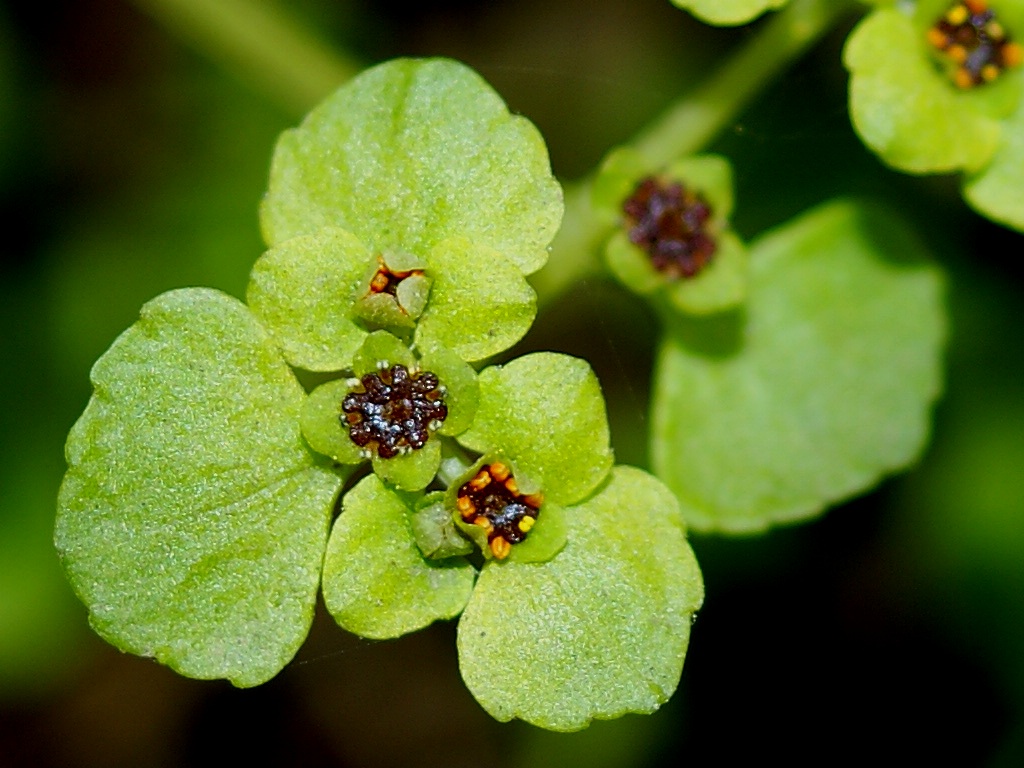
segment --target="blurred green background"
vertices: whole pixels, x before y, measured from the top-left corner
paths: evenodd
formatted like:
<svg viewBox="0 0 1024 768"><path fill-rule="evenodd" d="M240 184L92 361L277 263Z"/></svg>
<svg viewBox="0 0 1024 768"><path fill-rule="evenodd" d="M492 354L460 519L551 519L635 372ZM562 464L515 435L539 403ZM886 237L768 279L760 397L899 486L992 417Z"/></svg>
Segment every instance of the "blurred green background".
<svg viewBox="0 0 1024 768"><path fill-rule="evenodd" d="M247 760L295 766L631 766L780 760L828 764L839 758L1024 766L1024 237L989 224L965 209L952 178L913 179L889 172L862 148L849 127L839 53L846 28L838 30L756 101L714 145L737 165L738 230L748 238L831 195L876 196L907 217L949 273L950 334L948 392L937 410L933 443L917 468L814 522L750 539L695 538L708 586L678 693L658 715L601 723L575 735L548 734L523 724L494 724L466 693L458 676L452 625L440 625L395 642L366 642L344 633L322 612L297 660L273 682L252 691L185 679L151 662L121 654L95 637L63 578L50 540L65 434L89 398L88 369L149 298L174 286L209 285L242 296L249 267L261 251L256 216L275 136L346 72L346 59L373 63L397 55L450 55L471 64L546 135L557 174L577 178L697 80L752 31L705 29L664 0L460 1L305 0L248 12L241 0L61 0L0 3L0 193L3 215L0 453L0 766L197 766ZM595 366L607 396L619 461L644 465L648 376L657 326L647 309L612 284L591 279L545 310L520 349L553 348L584 356ZM187 16L189 7L223 10L223 30L205 34Z"/></svg>

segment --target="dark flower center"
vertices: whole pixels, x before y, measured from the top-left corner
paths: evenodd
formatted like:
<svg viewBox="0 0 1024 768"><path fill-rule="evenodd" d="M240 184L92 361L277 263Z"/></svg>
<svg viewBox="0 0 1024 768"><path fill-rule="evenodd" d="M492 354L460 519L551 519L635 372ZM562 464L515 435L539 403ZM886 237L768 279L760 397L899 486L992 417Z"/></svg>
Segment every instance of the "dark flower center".
<svg viewBox="0 0 1024 768"><path fill-rule="evenodd" d="M966 89L993 81L1006 69L1019 64L1024 60L1024 50L1019 44L1012 42L985 0L966 0L953 4L942 17L938 19L928 31L928 42L951 63L950 74L953 81L959 88Z"/></svg>
<svg viewBox="0 0 1024 768"><path fill-rule="evenodd" d="M397 290L400 283L405 279L414 275L423 276L423 270L415 269L400 271L391 270L385 263L383 259L379 257L377 270L371 278L369 286L369 293L384 293L397 297Z"/></svg>
<svg viewBox="0 0 1024 768"><path fill-rule="evenodd" d="M540 493L525 495L521 494L508 467L499 461L482 467L472 479L460 487L457 496L457 505L462 518L466 523L478 525L487 531L488 543L493 555L499 560L507 557L513 544L523 541L536 521L543 499Z"/></svg>
<svg viewBox="0 0 1024 768"><path fill-rule="evenodd" d="M380 458L388 458L423 447L429 436L430 431L438 428L448 415L448 409L443 399L445 392L436 375L428 371L411 372L403 365L397 364L363 376L355 389L345 396L342 402L342 425L348 427L351 440L371 454L374 449Z"/></svg>
<svg viewBox="0 0 1024 768"><path fill-rule="evenodd" d="M710 207L702 196L688 189L681 182L666 182L651 176L642 180L623 204L622 209L626 216L629 240L647 252L653 265L657 270L673 277L693 277L710 262L716 249L716 243L705 229L712 212Z"/></svg>

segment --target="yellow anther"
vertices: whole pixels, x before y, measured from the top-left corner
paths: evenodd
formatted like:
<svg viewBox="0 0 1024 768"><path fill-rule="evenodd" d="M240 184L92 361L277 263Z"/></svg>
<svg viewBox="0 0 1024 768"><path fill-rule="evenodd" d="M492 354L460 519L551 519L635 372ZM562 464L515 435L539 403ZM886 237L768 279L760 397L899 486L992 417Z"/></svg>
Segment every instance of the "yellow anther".
<svg viewBox="0 0 1024 768"><path fill-rule="evenodd" d="M534 509L539 509L543 502L543 493L536 493L534 494L528 495L522 498L522 502Z"/></svg>
<svg viewBox="0 0 1024 768"><path fill-rule="evenodd" d="M1017 43L1007 43L1002 46L1001 53L1002 62L1004 67L1010 67L1020 65L1024 59L1024 47Z"/></svg>
<svg viewBox="0 0 1024 768"><path fill-rule="evenodd" d="M503 559L507 557L511 549L511 545L507 540L500 536L498 536L490 541L490 548L495 558L499 559Z"/></svg>
<svg viewBox="0 0 1024 768"><path fill-rule="evenodd" d="M457 506L462 518L467 519L475 513L475 506L470 498L461 496L457 498Z"/></svg>
<svg viewBox="0 0 1024 768"><path fill-rule="evenodd" d="M961 64L967 61L968 55L967 49L961 45L951 45L946 51L947 56L954 61Z"/></svg>
<svg viewBox="0 0 1024 768"><path fill-rule="evenodd" d="M968 19L970 12L966 5L962 4L958 4L947 12L946 19L951 25L958 26L964 23Z"/></svg>
<svg viewBox="0 0 1024 768"><path fill-rule="evenodd" d="M473 490L478 491L487 486L491 481L491 477L486 470L481 469L478 473L469 483L469 485Z"/></svg>
<svg viewBox="0 0 1024 768"><path fill-rule="evenodd" d="M997 41L1005 37L1005 30L999 22L995 20L991 20L985 25L984 30L991 38Z"/></svg>
<svg viewBox="0 0 1024 768"><path fill-rule="evenodd" d="M504 482L509 475L510 471L507 466L500 462L494 462L489 467L490 475L499 482Z"/></svg>
<svg viewBox="0 0 1024 768"><path fill-rule="evenodd" d="M927 31L927 40L933 47L943 51L950 43L949 37L939 29L932 27Z"/></svg>
<svg viewBox="0 0 1024 768"><path fill-rule="evenodd" d="M528 516L524 516L518 523L518 528L522 533L526 533L531 530L535 523L536 519L532 517Z"/></svg>

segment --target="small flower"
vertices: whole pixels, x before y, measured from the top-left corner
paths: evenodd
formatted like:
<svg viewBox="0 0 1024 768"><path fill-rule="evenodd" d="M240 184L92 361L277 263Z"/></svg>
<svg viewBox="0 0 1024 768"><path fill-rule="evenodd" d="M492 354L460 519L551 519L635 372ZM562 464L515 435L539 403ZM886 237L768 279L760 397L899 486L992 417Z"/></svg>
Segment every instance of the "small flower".
<svg viewBox="0 0 1024 768"><path fill-rule="evenodd" d="M1024 178L1019 171L1024 165L1024 71L1020 41L1024 36L1024 0L923 0L913 5L882 3L862 20L848 39L843 58L850 73L850 108L853 124L863 141L888 164L910 173L964 172L964 198L983 215L1018 229L1024 229Z"/></svg>
<svg viewBox="0 0 1024 768"><path fill-rule="evenodd" d="M452 60L392 60L360 74L312 111L300 126L283 134L275 150L269 187L261 209L261 222L269 250L254 266L246 300L277 340L291 365L314 371L337 371L350 367L352 356L372 330L388 330L420 349L447 347L467 361L478 361L508 349L525 334L536 314L536 295L525 278L545 264L549 244L560 224L563 208L561 188L552 175L546 148L534 125L514 114L476 73Z"/></svg>
<svg viewBox="0 0 1024 768"><path fill-rule="evenodd" d="M369 335L354 357L354 377L335 379L319 386L308 397L301 416L303 434L312 448L341 464L356 465L370 459L377 474L398 487L407 490L420 490L434 478L441 461L440 437L455 435L466 429L473 418L477 401L477 379L471 367L448 350L438 349L419 357L396 337L384 331L377 331Z"/></svg>
<svg viewBox="0 0 1024 768"><path fill-rule="evenodd" d="M610 270L629 288L640 295L663 296L677 312L702 315L735 307L745 298L747 267L745 246L727 225L733 202L730 166L724 158L711 155L687 157L663 169L652 168L635 150L619 149L608 156L593 187L593 204L616 230L606 246L606 257Z"/></svg>
<svg viewBox="0 0 1024 768"><path fill-rule="evenodd" d="M411 371L403 365L396 364L364 375L342 401L341 426L348 429L350 438L356 445L384 459L421 448L425 445L431 431L437 429L447 417L448 409L443 399L444 393L436 375L429 371Z"/></svg>
<svg viewBox="0 0 1024 768"><path fill-rule="evenodd" d="M460 486L457 493L456 506L463 522L483 529L487 536L488 547L495 558L505 559L511 551L511 545L523 542L536 523L543 500L542 493L526 494L520 493L513 474L505 464L496 461L482 466L472 478Z"/></svg>

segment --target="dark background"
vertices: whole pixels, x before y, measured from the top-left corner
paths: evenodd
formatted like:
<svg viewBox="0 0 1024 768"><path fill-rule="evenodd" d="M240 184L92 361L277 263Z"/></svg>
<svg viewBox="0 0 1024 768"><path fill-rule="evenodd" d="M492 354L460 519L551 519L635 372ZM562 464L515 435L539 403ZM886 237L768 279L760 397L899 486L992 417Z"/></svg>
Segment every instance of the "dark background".
<svg viewBox="0 0 1024 768"><path fill-rule="evenodd" d="M301 766L612 766L769 762L830 764L840 758L1012 766L1024 764L1024 365L1022 290L1024 236L988 224L963 205L955 177L911 178L891 173L863 148L848 126L840 28L758 99L714 145L736 163L738 229L747 238L833 195L876 197L909 219L947 271L951 322L947 395L937 409L933 443L916 469L810 523L751 538L693 538L708 586L677 695L657 715L597 724L578 735L550 734L520 723L496 724L472 700L458 677L452 625L439 625L396 642L369 642L347 635L322 612L293 665L257 690L187 680L151 662L121 654L95 637L64 580L50 540L65 434L89 398L88 368L149 298L171 287L206 284L242 296L249 267L262 250L255 217L275 136L301 117L303 95L270 88L258 73L150 11L150 0L0 3L0 198L3 232L0 293L0 766L199 766L246 760ZM556 173L568 179L584 174L752 32L704 28L664 0L528 0L490 2L305 1L287 4L288 15L327 46L370 64L397 55L450 55L471 64L546 135ZM595 279L544 311L521 348L554 348L587 357L606 390L618 461L644 465L648 374L658 326L640 303L613 285Z"/></svg>

